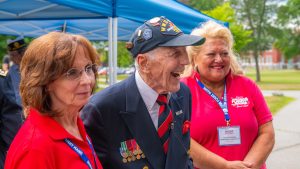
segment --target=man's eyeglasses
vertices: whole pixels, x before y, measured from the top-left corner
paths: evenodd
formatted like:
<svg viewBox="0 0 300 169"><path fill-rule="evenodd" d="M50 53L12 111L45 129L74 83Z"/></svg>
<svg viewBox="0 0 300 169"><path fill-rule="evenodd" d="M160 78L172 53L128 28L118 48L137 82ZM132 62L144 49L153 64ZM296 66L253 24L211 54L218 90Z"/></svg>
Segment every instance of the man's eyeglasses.
<svg viewBox="0 0 300 169"><path fill-rule="evenodd" d="M72 80L76 80L80 79L81 75L82 75L83 71L89 76L94 76L97 71L97 65L95 64L91 64L87 65L84 69L85 70L80 70L76 68L72 68L67 71L66 74L65 73L67 79Z"/></svg>

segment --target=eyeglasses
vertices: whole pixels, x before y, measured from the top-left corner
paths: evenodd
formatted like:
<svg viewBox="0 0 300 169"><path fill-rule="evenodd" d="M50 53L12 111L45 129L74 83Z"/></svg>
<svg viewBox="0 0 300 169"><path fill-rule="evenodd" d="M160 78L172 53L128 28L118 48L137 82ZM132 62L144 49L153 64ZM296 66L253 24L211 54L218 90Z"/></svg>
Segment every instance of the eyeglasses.
<svg viewBox="0 0 300 169"><path fill-rule="evenodd" d="M72 68L67 71L66 74L65 73L67 79L72 80L76 80L80 79L81 75L82 75L83 71L89 76L94 76L97 71L97 65L95 64L91 64L87 65L84 69L85 70L80 70L76 68Z"/></svg>

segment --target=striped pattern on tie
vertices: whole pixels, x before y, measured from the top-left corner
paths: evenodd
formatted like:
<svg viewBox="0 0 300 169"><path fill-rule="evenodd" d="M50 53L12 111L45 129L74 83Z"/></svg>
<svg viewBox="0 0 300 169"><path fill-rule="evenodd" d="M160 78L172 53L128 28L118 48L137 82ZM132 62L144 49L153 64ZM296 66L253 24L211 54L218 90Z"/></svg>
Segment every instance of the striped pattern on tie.
<svg viewBox="0 0 300 169"><path fill-rule="evenodd" d="M165 154L168 150L169 139L170 131L170 127L169 129L170 124L173 120L173 117L172 112L170 108L167 103L167 96L165 95L159 95L156 102L160 105L158 117L158 134L162 143Z"/></svg>

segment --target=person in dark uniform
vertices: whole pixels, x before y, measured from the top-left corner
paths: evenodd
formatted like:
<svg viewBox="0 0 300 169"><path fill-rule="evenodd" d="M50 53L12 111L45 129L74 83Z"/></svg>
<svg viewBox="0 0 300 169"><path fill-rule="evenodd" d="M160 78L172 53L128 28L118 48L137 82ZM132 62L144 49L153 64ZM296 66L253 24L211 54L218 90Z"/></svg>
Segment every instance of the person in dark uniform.
<svg viewBox="0 0 300 169"><path fill-rule="evenodd" d="M2 169L4 164L6 153L12 141L20 127L23 121L22 114L22 108L21 99L19 93L20 76L19 67L22 57L26 49L26 45L23 38L21 37L14 40L8 40L8 53L13 64L10 68L9 72L6 74L2 74L0 80L0 169Z"/></svg>
<svg viewBox="0 0 300 169"><path fill-rule="evenodd" d="M121 82L107 88L94 95L83 109L81 115L87 131L91 137L97 154L101 161L104 169L186 169L193 168L192 163L189 157L190 137L189 129L191 108L191 95L188 88L180 82L179 78L181 73L183 73L185 65L189 63L185 47L191 45L200 45L206 40L199 36L186 35L168 19L164 17L155 17L141 25L135 32L126 46L131 53L135 60L136 71L132 76Z"/></svg>
<svg viewBox="0 0 300 169"><path fill-rule="evenodd" d="M10 60L8 55L6 55L3 57L2 64L2 72L3 70L6 74L8 71L10 66L9 63L10 65Z"/></svg>

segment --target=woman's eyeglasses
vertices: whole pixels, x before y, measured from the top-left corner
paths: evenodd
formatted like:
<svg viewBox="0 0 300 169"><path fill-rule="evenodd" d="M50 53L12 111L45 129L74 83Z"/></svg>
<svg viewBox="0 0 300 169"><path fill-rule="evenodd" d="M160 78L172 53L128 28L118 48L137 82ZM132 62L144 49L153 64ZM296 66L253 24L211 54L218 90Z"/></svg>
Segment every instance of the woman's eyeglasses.
<svg viewBox="0 0 300 169"><path fill-rule="evenodd" d="M89 76L94 76L97 71L97 65L95 64L91 64L87 65L84 69L85 70L80 70L76 68L72 68L67 71L66 74L66 78L70 80L76 80L80 79L81 75L82 75L83 71Z"/></svg>

